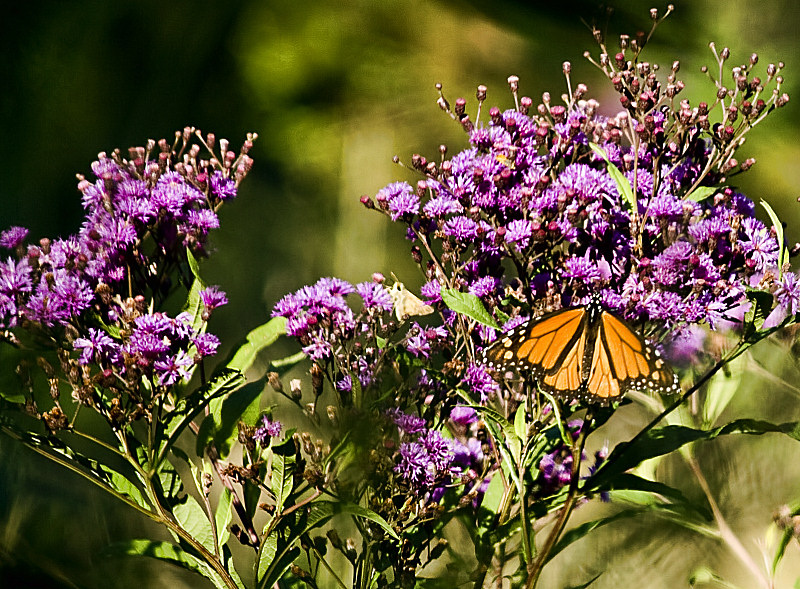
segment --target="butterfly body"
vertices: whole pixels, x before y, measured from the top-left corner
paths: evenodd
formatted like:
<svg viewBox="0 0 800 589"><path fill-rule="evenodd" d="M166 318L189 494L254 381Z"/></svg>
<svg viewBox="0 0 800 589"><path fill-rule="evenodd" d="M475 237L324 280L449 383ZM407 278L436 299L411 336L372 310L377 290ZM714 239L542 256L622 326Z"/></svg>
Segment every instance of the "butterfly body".
<svg viewBox="0 0 800 589"><path fill-rule="evenodd" d="M482 360L490 368L503 371L510 370L529 372L543 391L560 396L585 399L591 402L606 404L618 400L629 390L650 390L663 393L679 392L677 379L670 367L625 321L601 307L597 298L593 298L588 305L562 309L517 326L483 351Z"/></svg>

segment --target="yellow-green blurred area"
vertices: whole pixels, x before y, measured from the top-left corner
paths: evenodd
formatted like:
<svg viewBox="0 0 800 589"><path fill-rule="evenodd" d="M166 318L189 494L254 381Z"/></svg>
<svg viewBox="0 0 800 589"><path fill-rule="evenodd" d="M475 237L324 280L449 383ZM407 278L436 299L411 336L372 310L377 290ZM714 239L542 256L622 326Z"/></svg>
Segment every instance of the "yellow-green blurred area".
<svg viewBox="0 0 800 589"><path fill-rule="evenodd" d="M488 106L513 107L506 77L519 75L521 93L538 101L545 90L558 98L565 90L561 62L572 61L573 83L584 82L608 115L618 111L618 100L598 71L581 56L586 49L596 53L589 25L605 30L612 48L619 33L650 29L650 2L617 0L612 16L599 2L377 0L255 1L143 1L134 3L86 1L17 3L0 17L0 167L0 226L25 225L33 238L65 236L79 229L82 212L74 174L90 174L89 165L98 152L144 144L191 125L239 144L249 130L260 134L252 153L256 165L233 203L225 207L213 243L218 252L201 267L209 283L222 285L232 303L214 317L211 327L226 348L267 319L274 303L284 294L325 275L363 282L375 271L395 274L416 290L423 279L411 261L403 230L358 202L394 180L416 181L416 176L391 162L394 154L407 163L414 152L436 160L442 143L452 155L467 145L464 131L436 106L438 81L450 102L463 95L474 117L476 85L489 86ZM105 559L99 552L112 540L164 534L65 470L53 466L10 440L0 440L0 587L199 587L204 582L157 563ZM750 3L715 0L675 0L676 9L646 48L645 59L668 66L678 58L689 101L713 100L713 86L699 71L714 60L707 43L731 48L731 67L758 51L761 76L769 62L786 62L784 89L794 100L753 131L737 157L758 160L752 171L730 180L755 201L767 200L785 223L789 245L800 240L800 108L800 71L794 57L800 54L800 6L789 0L766 0ZM746 569L721 542L649 515L617 522L585 538L556 558L547 570L541 587L564 588L605 572L591 587L641 586L663 588L687 586L690 573L703 564L741 587L756 586ZM800 498L800 444L770 434L759 437L734 436L698 446L696 454L723 513L753 559L760 564L775 542L767 534L778 506ZM738 394L721 419L745 416L782 422L800 419L797 366L788 351L765 342L748 364ZM678 458L657 465L660 477L702 503L703 497L695 479ZM613 442L629 438L648 418L629 405L609 423L607 438ZM789 549L775 587L791 587L800 573L796 541ZM579 508L574 521L614 511L614 503ZM277 358L297 350L287 341L269 353Z"/></svg>

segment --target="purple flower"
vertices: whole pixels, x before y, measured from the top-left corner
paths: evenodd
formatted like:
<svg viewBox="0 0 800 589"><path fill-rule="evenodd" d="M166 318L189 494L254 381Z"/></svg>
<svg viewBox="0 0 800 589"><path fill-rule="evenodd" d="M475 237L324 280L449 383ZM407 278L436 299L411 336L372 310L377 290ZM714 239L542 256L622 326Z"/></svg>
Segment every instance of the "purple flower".
<svg viewBox="0 0 800 589"><path fill-rule="evenodd" d="M217 170L210 176L210 190L212 194L224 201L231 200L236 197L237 191L236 183L231 178L225 178L221 171Z"/></svg>
<svg viewBox="0 0 800 589"><path fill-rule="evenodd" d="M423 445L416 442L409 442L401 444L399 452L399 460L394 470L401 478L409 484L414 491L420 494L428 490L435 480L436 467L434 462Z"/></svg>
<svg viewBox="0 0 800 589"><path fill-rule="evenodd" d="M775 238L768 229L761 222L751 216L742 220L741 225L745 238L740 243L750 266L756 272L764 272L768 267L773 267L777 264L778 254L778 244Z"/></svg>
<svg viewBox="0 0 800 589"><path fill-rule="evenodd" d="M171 386L180 380L189 378L191 375L189 368L194 365L194 361L188 355L185 350L179 350L177 354L170 356L162 360L156 360L153 365L157 374L159 384L163 386Z"/></svg>
<svg viewBox="0 0 800 589"><path fill-rule="evenodd" d="M426 430L426 421L422 418L402 412L400 409L394 408L387 411L386 414L401 431L410 435L416 434Z"/></svg>
<svg viewBox="0 0 800 589"><path fill-rule="evenodd" d="M471 284L469 288L470 293L478 297L484 297L491 296L502 291L502 284L500 280L491 276L485 276L480 278Z"/></svg>
<svg viewBox="0 0 800 589"><path fill-rule="evenodd" d="M197 354L202 357L215 355L220 344L220 340L216 335L209 333L203 333L196 336L192 339L192 343L196 346Z"/></svg>
<svg viewBox="0 0 800 589"><path fill-rule="evenodd" d="M496 394L499 390L499 386L487 371L486 367L482 364L473 364L468 365L466 373L463 379L462 384L467 390L471 390L479 395L481 402L484 403L491 395Z"/></svg>
<svg viewBox="0 0 800 589"><path fill-rule="evenodd" d="M470 218L460 216L452 218L445 223L443 228L444 234L453 237L458 241L467 242L475 239L478 234L478 224Z"/></svg>
<svg viewBox="0 0 800 589"><path fill-rule="evenodd" d="M792 315L796 315L800 309L800 281L797 274L790 272L786 272L778 283L775 293L775 299L781 307L785 308L788 313Z"/></svg>
<svg viewBox="0 0 800 589"><path fill-rule="evenodd" d="M506 225L506 236L505 234L506 243L515 245L518 251L522 251L527 247L531 240L531 235L533 235L533 229L531 229L531 221L516 220Z"/></svg>
<svg viewBox="0 0 800 589"><path fill-rule="evenodd" d="M362 298L364 303L364 307L368 310L387 311L391 311L393 307L391 295L383 285L370 281L359 283L355 285L356 291Z"/></svg>
<svg viewBox="0 0 800 589"><path fill-rule="evenodd" d="M109 360L113 363L117 361L119 354L119 345L104 332L98 329L89 327L87 337L76 338L73 343L74 349L81 352L79 363L85 365L93 362L100 363L105 360Z"/></svg>
<svg viewBox="0 0 800 589"><path fill-rule="evenodd" d="M0 262L0 292L13 299L31 291L32 287L31 269L26 257L16 263L12 258L8 258L5 263Z"/></svg>
<svg viewBox="0 0 800 589"><path fill-rule="evenodd" d="M470 407L461 405L457 405L450 411L450 419L455 423L462 426L466 426L478 420L476 411Z"/></svg>
<svg viewBox="0 0 800 589"><path fill-rule="evenodd" d="M29 232L27 228L19 226L13 226L0 233L0 247L4 247L8 249L15 249L19 246L22 245Z"/></svg>
<svg viewBox="0 0 800 589"><path fill-rule="evenodd" d="M224 291L221 290L217 285L207 287L200 291L199 295L202 303L206 311L210 313L213 310L221 306L228 304L228 300Z"/></svg>
<svg viewBox="0 0 800 589"><path fill-rule="evenodd" d="M418 441L426 450L437 471L444 472L448 470L453 462L454 454L453 446L451 441L443 437L440 432L433 430L429 430L419 437Z"/></svg>
<svg viewBox="0 0 800 589"><path fill-rule="evenodd" d="M448 215L463 213L463 207L459 201L445 196L443 196L438 198L432 199L425 204L423 208L424 211L429 217L436 218L444 217Z"/></svg>
<svg viewBox="0 0 800 589"><path fill-rule="evenodd" d="M220 225L218 217L214 211L209 209L204 208L199 210L192 210L187 213L185 225L181 225L185 232L203 236L213 229L219 228Z"/></svg>
<svg viewBox="0 0 800 589"><path fill-rule="evenodd" d="M262 424L254 431L253 439L258 442L264 447L268 444L270 438L276 438L281 435L282 427L281 422L272 419L267 416L262 416Z"/></svg>
<svg viewBox="0 0 800 589"><path fill-rule="evenodd" d="M154 207L167 212L173 216L180 218L188 206L205 200L204 194L192 186L177 172L170 171L161 175L151 193L151 201Z"/></svg>

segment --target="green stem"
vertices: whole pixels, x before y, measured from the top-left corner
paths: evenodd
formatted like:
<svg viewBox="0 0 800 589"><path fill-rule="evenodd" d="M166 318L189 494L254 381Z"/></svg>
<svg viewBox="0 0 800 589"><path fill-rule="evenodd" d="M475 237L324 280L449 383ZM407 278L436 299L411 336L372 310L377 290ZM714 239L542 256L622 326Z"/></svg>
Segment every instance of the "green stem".
<svg viewBox="0 0 800 589"><path fill-rule="evenodd" d="M688 464L697 479L699 484L705 495L711 509L722 539L745 566L753 575L765 589L774 589L774 583L768 578L767 578L737 537L728 525L714 498L709 485L702 472L696 459L692 455L686 459Z"/></svg>
<svg viewBox="0 0 800 589"><path fill-rule="evenodd" d="M520 519L523 550L523 555L526 566L531 566L534 552L532 527L527 515L527 495L524 488L525 467L520 468L519 476L523 486L523 491L520 495Z"/></svg>
<svg viewBox="0 0 800 589"><path fill-rule="evenodd" d="M223 581L228 589L239 589L232 577L220 560L201 543L173 519L171 515L160 503L151 479L147 477L146 482L146 490L151 501L155 506L158 512L158 521L168 528L193 548L202 558L219 576Z"/></svg>
<svg viewBox="0 0 800 589"><path fill-rule="evenodd" d="M581 432L579 440L577 440L572 449L572 467L570 487L565 502L553 527L535 561L528 566L528 580L525 589L533 589L536 584L552 550L565 527L575 503L580 479L579 475L583 450L592 418L590 409L587 413L584 421L585 425Z"/></svg>

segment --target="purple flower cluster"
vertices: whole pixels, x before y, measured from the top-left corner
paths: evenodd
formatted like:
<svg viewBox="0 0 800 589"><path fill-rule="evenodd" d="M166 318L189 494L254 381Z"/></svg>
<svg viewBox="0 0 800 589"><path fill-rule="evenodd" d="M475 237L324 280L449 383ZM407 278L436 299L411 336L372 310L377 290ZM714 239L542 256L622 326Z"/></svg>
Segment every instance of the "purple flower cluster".
<svg viewBox="0 0 800 589"><path fill-rule="evenodd" d="M282 425L280 421L274 420L265 415L262 419L261 425L256 428L253 437L254 440L264 446L268 445L270 438L276 438L281 435Z"/></svg>
<svg viewBox="0 0 800 589"><path fill-rule="evenodd" d="M689 324L706 323L714 329L745 301L745 291L753 277L777 268L779 248L774 231L756 218L753 202L731 188L704 189L704 198L686 198L701 185L714 186L720 176L702 173L712 150L698 135L687 155L667 160L655 143L643 143L638 152L620 142L627 113L609 119L596 114L596 104L578 103L569 111L556 106L550 115L532 117L521 112L492 110L491 121L487 127L470 127L471 146L437 166L423 160L417 167L427 175L416 192L406 183L394 183L379 192L375 203L394 220L405 223L413 237L425 243L441 242L442 260L428 263L430 281L421 291L431 304L439 300L442 273L455 279L462 289L480 297L488 308L515 314L506 301L509 287L528 305L540 300L554 308L585 303L592 292L600 292L604 306L632 321L652 322L656 330L680 329ZM796 311L798 297L779 287L783 308ZM652 115L652 137L663 136L664 116ZM610 171L610 164L622 171L628 185L619 184Z"/></svg>
<svg viewBox="0 0 800 589"><path fill-rule="evenodd" d="M204 357L215 354L220 342L214 334L199 332L193 328L191 315L183 313L173 318L164 313L158 312L136 317L125 331L130 334L120 340L113 339L103 331L90 327L84 337L78 337L73 344L76 351L80 352L79 363L83 365L95 364L102 370L109 369L120 375L125 375L131 365L135 365L142 374L152 376L156 385L169 386L190 377L192 367Z"/></svg>
<svg viewBox="0 0 800 589"><path fill-rule="evenodd" d="M394 471L417 495L422 495L431 491L437 485L441 486L449 483L452 476L460 476L460 469L454 466L455 452L455 445L453 441L445 438L438 431L427 428L423 419L394 410L390 414L390 418L399 426L404 439L411 440L402 442L398 451Z"/></svg>
<svg viewBox="0 0 800 589"><path fill-rule="evenodd" d="M149 159L144 148L134 149L135 158L130 161L102 153L91 167L95 180L81 179L79 185L86 217L78 234L57 240L41 239L38 244L24 244L29 231L21 227L12 227L0 233L0 246L11 250L17 255L0 262L0 328L13 328L23 320L37 324L46 329L73 324L91 307L107 320L115 322L120 313L118 294L124 298L133 294L166 296L162 272L186 255L182 251L188 246L195 255L204 255L208 232L220 225L214 209L218 204L235 196L238 182L252 164L245 155L238 168L222 171L208 169L208 164L186 159L173 166L169 145L161 141L159 158ZM224 303L208 289L203 300L207 311Z"/></svg>

